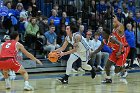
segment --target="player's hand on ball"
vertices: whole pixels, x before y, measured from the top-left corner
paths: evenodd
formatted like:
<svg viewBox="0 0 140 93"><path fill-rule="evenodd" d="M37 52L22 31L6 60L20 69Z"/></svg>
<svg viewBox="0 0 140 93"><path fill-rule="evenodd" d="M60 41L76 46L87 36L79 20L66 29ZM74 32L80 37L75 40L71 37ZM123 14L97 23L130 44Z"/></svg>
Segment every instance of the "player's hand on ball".
<svg viewBox="0 0 140 93"><path fill-rule="evenodd" d="M65 53L64 52L60 52L59 56L61 57L65 55Z"/></svg>

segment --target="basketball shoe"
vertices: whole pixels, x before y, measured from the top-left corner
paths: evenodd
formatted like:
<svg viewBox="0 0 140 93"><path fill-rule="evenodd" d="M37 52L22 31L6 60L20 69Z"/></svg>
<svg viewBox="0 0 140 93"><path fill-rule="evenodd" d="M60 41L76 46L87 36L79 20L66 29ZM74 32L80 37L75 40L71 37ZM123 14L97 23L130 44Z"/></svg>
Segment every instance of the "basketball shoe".
<svg viewBox="0 0 140 93"><path fill-rule="evenodd" d="M34 89L29 83L28 81L25 81L24 90L27 91L33 91Z"/></svg>
<svg viewBox="0 0 140 93"><path fill-rule="evenodd" d="M33 91L35 89L30 85L25 85L24 88L24 90L29 91Z"/></svg>
<svg viewBox="0 0 140 93"><path fill-rule="evenodd" d="M91 72L91 78L94 79L96 75L96 73L94 68L94 66L90 72Z"/></svg>
<svg viewBox="0 0 140 93"><path fill-rule="evenodd" d="M64 74L66 75L62 78L58 79L57 80L63 84L68 84L68 79L69 75Z"/></svg>
<svg viewBox="0 0 140 93"><path fill-rule="evenodd" d="M11 83L8 77L6 80L5 78L6 88L6 89L10 89L11 87Z"/></svg>
<svg viewBox="0 0 140 93"><path fill-rule="evenodd" d="M112 79L107 79L106 77L106 79L101 82L103 83L112 83Z"/></svg>

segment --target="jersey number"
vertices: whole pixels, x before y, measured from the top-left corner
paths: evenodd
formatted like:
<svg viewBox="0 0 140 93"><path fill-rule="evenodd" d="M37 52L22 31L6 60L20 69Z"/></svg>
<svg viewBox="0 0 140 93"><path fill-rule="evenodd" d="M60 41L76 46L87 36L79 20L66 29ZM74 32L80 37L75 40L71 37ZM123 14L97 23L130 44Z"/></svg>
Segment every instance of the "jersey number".
<svg viewBox="0 0 140 93"><path fill-rule="evenodd" d="M9 48L11 44L12 43L7 43L6 46L6 48Z"/></svg>

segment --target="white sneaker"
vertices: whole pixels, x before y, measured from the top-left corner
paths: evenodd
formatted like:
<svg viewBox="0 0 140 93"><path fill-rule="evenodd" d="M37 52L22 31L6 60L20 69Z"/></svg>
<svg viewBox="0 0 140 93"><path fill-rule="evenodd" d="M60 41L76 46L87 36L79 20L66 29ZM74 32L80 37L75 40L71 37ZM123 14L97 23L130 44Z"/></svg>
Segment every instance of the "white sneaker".
<svg viewBox="0 0 140 93"><path fill-rule="evenodd" d="M35 89L30 85L25 85L24 88L25 91L33 91Z"/></svg>
<svg viewBox="0 0 140 93"><path fill-rule="evenodd" d="M77 71L76 70L72 68L72 72L77 73Z"/></svg>
<svg viewBox="0 0 140 93"><path fill-rule="evenodd" d="M92 67L85 62L82 62L82 68L85 70L92 70Z"/></svg>
<svg viewBox="0 0 140 93"><path fill-rule="evenodd" d="M6 89L11 89L11 83L10 82L6 82Z"/></svg>
<svg viewBox="0 0 140 93"><path fill-rule="evenodd" d="M83 72L85 72L85 70L84 70L80 67L79 66L78 71Z"/></svg>
<svg viewBox="0 0 140 93"><path fill-rule="evenodd" d="M128 73L129 72L125 71L122 76L122 78L126 78L128 74Z"/></svg>

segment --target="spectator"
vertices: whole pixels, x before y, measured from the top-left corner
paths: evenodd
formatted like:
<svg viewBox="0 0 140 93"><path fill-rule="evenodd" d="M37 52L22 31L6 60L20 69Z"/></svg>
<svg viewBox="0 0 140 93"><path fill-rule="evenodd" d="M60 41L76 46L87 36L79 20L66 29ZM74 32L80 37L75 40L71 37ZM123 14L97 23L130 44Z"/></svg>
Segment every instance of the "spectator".
<svg viewBox="0 0 140 93"><path fill-rule="evenodd" d="M120 6L122 10L123 13L125 9L129 7L127 6L126 2L122 2L122 5Z"/></svg>
<svg viewBox="0 0 140 93"><path fill-rule="evenodd" d="M133 15L136 11L136 8L134 3L133 0L129 0L128 5L128 10L131 12L133 12Z"/></svg>
<svg viewBox="0 0 140 93"><path fill-rule="evenodd" d="M21 12L25 11L22 3L18 3L16 7L15 14L17 18L17 20L19 20L20 14Z"/></svg>
<svg viewBox="0 0 140 93"><path fill-rule="evenodd" d="M57 17L57 13L56 10L52 9L52 16L48 19L48 23L50 23L50 20L53 19L54 21L54 25L57 27L60 23L60 19L61 18Z"/></svg>
<svg viewBox="0 0 140 93"><path fill-rule="evenodd" d="M90 11L90 13L91 15L96 12L96 9L95 0L91 0Z"/></svg>
<svg viewBox="0 0 140 93"><path fill-rule="evenodd" d="M49 31L45 32L45 34L44 34L47 40L47 44L44 46L44 50L47 51L52 51L60 47L56 42L57 40L57 36L55 32L54 33L55 29L55 26L51 25L49 28Z"/></svg>
<svg viewBox="0 0 140 93"><path fill-rule="evenodd" d="M124 17L127 18L129 13L128 9L126 7L122 13L126 16Z"/></svg>
<svg viewBox="0 0 140 93"><path fill-rule="evenodd" d="M62 13L62 18L60 20L60 26L64 24L64 25L68 25L70 22L69 17L67 17L67 13L65 12Z"/></svg>
<svg viewBox="0 0 140 93"><path fill-rule="evenodd" d="M87 31L86 36L86 38L84 38L85 42L90 46L92 51L95 50L93 46L94 45L92 41L93 40L89 40L92 38L92 32L91 31ZM93 65L92 64L92 66L93 66Z"/></svg>
<svg viewBox="0 0 140 93"><path fill-rule="evenodd" d="M128 64L129 67L133 67L133 62L135 58L135 57L136 43L135 38L136 40L134 32L132 29L132 26L129 22L127 25L127 30L125 30L125 33L126 39L130 47L130 51L128 56L129 60L130 58L131 60L130 64Z"/></svg>
<svg viewBox="0 0 140 93"><path fill-rule="evenodd" d="M82 18L78 18L77 21L77 27L81 27L79 26L82 25Z"/></svg>
<svg viewBox="0 0 140 93"><path fill-rule="evenodd" d="M117 13L118 7L119 9L119 4L118 1L114 0L113 0L112 5L114 9L114 13Z"/></svg>
<svg viewBox="0 0 140 93"><path fill-rule="evenodd" d="M49 25L50 26L54 25L54 19L51 19Z"/></svg>
<svg viewBox="0 0 140 93"><path fill-rule="evenodd" d="M39 31L40 35L44 35L45 32L49 30L49 28L48 21L46 17L42 17L44 18L40 21L39 22Z"/></svg>
<svg viewBox="0 0 140 93"><path fill-rule="evenodd" d="M21 36L20 40L21 38L21 41L24 41L24 37L25 33L28 23L27 19L28 17L27 13L24 11L20 13L20 15L18 25L18 32L19 32Z"/></svg>
<svg viewBox="0 0 140 93"><path fill-rule="evenodd" d="M124 23L125 16L122 12L121 8L118 8L116 15L118 19L121 23Z"/></svg>
<svg viewBox="0 0 140 93"><path fill-rule="evenodd" d="M102 71L104 70L101 66L101 61L102 55L101 50L100 52L93 56L91 62L93 62L93 65L95 61L96 62L97 68ZM95 50L98 49L101 44L101 41L98 40L100 35L98 32L95 32L94 35L94 39L92 40L93 44L93 48L91 48Z"/></svg>
<svg viewBox="0 0 140 93"><path fill-rule="evenodd" d="M12 3L10 1L6 3L6 5L8 9L8 15L4 17L3 24L4 28L7 30L6 33L7 34L8 34L13 31L14 31L18 30L16 29L18 21L16 18L15 14L15 10L13 9L12 8Z"/></svg>
<svg viewBox="0 0 140 93"><path fill-rule="evenodd" d="M99 4L97 4L97 11L100 13L98 14L102 13L105 13L107 9L107 7L104 0L100 0Z"/></svg>
<svg viewBox="0 0 140 93"><path fill-rule="evenodd" d="M32 17L33 13L32 15L32 6L28 6L27 13L29 17Z"/></svg>
<svg viewBox="0 0 140 93"><path fill-rule="evenodd" d="M32 6L32 17L36 17L38 13L39 9L38 11L38 8L36 4L36 0L31 0L29 4L29 6Z"/></svg>
<svg viewBox="0 0 140 93"><path fill-rule="evenodd" d="M137 14L133 17L133 20L137 23L135 24L140 23L140 12L139 11L135 13Z"/></svg>
<svg viewBox="0 0 140 93"><path fill-rule="evenodd" d="M53 7L54 10L56 10L57 16L60 17L62 13L59 9L59 7L56 3Z"/></svg>
<svg viewBox="0 0 140 93"><path fill-rule="evenodd" d="M132 26L133 29L134 27L133 13L132 12L129 12L128 17L126 19L125 17L124 24L126 30L126 26L129 22Z"/></svg>
<svg viewBox="0 0 140 93"><path fill-rule="evenodd" d="M84 29L84 25L80 25L79 28L79 32L83 35L81 36L85 37Z"/></svg>
<svg viewBox="0 0 140 93"><path fill-rule="evenodd" d="M39 30L39 26L37 25L37 21L35 17L33 17L32 19L31 17L30 23L29 21L28 25L26 29L25 36L26 42L28 47L32 47L33 48L36 40L36 35ZM31 46L32 44L33 46Z"/></svg>

